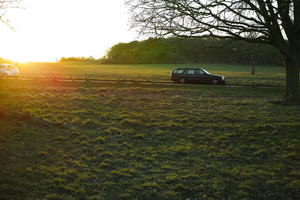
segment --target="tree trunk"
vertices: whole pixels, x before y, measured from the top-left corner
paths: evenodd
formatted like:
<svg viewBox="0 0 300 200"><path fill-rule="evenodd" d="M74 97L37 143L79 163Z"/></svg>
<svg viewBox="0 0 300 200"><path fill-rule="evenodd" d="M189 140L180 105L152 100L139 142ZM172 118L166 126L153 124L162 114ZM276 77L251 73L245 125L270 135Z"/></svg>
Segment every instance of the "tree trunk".
<svg viewBox="0 0 300 200"><path fill-rule="evenodd" d="M299 58L295 57L288 56L285 58L286 78L286 92L283 101L287 103L296 104L294 103L298 104L300 103L300 99L299 80Z"/></svg>

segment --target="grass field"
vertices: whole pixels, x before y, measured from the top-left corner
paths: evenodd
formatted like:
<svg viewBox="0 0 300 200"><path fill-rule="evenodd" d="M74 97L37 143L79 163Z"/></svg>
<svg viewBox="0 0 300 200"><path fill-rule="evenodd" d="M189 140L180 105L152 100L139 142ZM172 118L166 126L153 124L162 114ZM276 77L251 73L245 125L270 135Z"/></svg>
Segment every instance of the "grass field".
<svg viewBox="0 0 300 200"><path fill-rule="evenodd" d="M207 85L149 84L127 83L56 82L50 81L32 81L8 79L0 82L0 199L9 200L21 199L62 200L98 200L135 199L140 200L151 199L173 200L266 199L295 200L300 198L300 106L281 106L272 102L279 99L284 92L284 87L234 87ZM145 64L142 71L134 70L138 66L127 66L127 72L123 72L120 66L116 66L115 70L128 76L139 74L160 79L160 73L157 78ZM71 65L54 69L68 73L89 73L95 70L95 66L82 66L89 69L78 69ZM274 76L283 76L282 72L270 73L277 68L258 73L257 78L261 76L281 84ZM234 77L239 73L248 73L246 69L244 72L231 72L210 66L209 70ZM53 73L49 64L49 71L32 71L28 68L26 73ZM103 66L106 70L100 69L96 74L109 73L112 66ZM165 69L161 66L156 66L161 72L166 71L161 77L168 77L169 69ZM238 75L238 81L243 81L242 76Z"/></svg>
<svg viewBox="0 0 300 200"><path fill-rule="evenodd" d="M133 65L101 65L89 64L67 63L66 64L60 63L38 63L32 64L26 64L20 65L20 69L23 75L31 75L56 74L67 75L63 77L68 77L72 76L73 78L86 76L90 78L121 80L134 80L157 81L169 81L170 73L174 68L181 67L187 67L191 66L202 67L212 73L219 74L226 76L227 83L232 84L255 85L278 86L285 86L285 81L284 68L279 66L256 66L256 76L250 75L251 67L242 65L217 65L207 64L203 65L195 64L196 65L163 64L159 65L155 64Z"/></svg>

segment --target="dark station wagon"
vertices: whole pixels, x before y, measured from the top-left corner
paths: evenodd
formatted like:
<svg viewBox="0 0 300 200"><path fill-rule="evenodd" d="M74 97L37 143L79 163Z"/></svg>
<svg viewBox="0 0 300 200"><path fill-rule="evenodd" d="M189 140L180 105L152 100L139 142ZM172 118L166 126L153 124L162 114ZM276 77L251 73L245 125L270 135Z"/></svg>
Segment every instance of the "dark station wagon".
<svg viewBox="0 0 300 200"><path fill-rule="evenodd" d="M200 68L176 68L178 69L174 69L171 73L171 80L175 82L176 83L195 83L214 84L225 84L225 77L223 76L211 74L205 70Z"/></svg>

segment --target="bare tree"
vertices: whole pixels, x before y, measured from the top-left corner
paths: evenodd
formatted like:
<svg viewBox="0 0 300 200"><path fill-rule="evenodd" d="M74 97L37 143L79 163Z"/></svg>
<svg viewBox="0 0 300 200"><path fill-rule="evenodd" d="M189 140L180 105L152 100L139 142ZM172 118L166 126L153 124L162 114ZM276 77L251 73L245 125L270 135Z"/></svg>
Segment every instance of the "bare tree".
<svg viewBox="0 0 300 200"><path fill-rule="evenodd" d="M257 43L263 43L271 45L278 49L283 56L286 69L286 93L283 100L290 103L300 102L299 79L300 55L300 0L125 0L130 7L132 14L132 26L139 29L142 34L161 36L196 37L205 37L228 38Z"/></svg>
<svg viewBox="0 0 300 200"><path fill-rule="evenodd" d="M12 25L11 27L8 20L6 19L5 18L6 13L8 9L14 8L18 8L18 6L21 0L0 0L0 21L8 26L12 29L13 29Z"/></svg>

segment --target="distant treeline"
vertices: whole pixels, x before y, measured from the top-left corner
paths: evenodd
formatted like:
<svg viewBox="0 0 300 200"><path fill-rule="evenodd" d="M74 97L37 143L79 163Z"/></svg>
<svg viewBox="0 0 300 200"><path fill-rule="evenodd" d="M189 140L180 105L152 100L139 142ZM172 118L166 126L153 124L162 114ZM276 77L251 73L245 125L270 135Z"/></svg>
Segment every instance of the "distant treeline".
<svg viewBox="0 0 300 200"><path fill-rule="evenodd" d="M158 39L150 38L148 40L140 41L134 41L127 43L119 43L110 48L103 58L97 60L92 57L83 57L79 58L75 57L67 58L62 58L59 62L74 62L78 61L83 62L109 64L172 64L199 63L224 64L273 65L282 65L282 59L280 54L277 50L270 46L262 44L253 44L242 41L235 41L220 39L212 39L190 38L186 39L174 38L162 38Z"/></svg>
<svg viewBox="0 0 300 200"><path fill-rule="evenodd" d="M235 41L211 39L181 39L177 38L159 39L155 39L149 38L148 40L140 41L135 41L128 43L120 43L112 47L107 53L105 57L101 59L101 62L112 64L127 64L162 63L207 63L230 64L253 64L266 65L264 64L279 65L282 63L282 58L278 51L271 46L259 44L252 44L241 41Z"/></svg>
<svg viewBox="0 0 300 200"><path fill-rule="evenodd" d="M10 60L0 57L0 64L6 63L11 64L9 63L14 63L14 61Z"/></svg>
<svg viewBox="0 0 300 200"><path fill-rule="evenodd" d="M97 61L94 57L90 56L92 57L63 57L58 61L61 62L95 62Z"/></svg>

